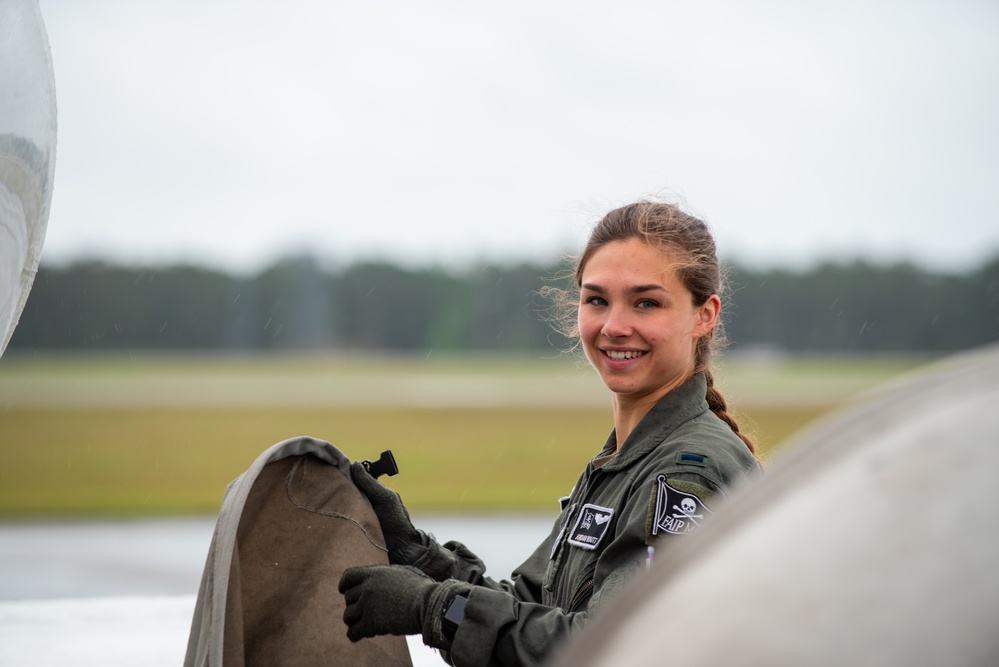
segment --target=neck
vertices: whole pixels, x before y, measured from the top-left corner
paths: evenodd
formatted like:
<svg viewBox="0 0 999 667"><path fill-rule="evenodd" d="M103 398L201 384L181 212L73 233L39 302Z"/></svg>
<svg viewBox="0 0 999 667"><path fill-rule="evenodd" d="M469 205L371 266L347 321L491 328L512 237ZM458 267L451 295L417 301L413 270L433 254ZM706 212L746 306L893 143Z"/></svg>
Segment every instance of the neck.
<svg viewBox="0 0 999 667"><path fill-rule="evenodd" d="M617 451L619 451L631 433L648 412L665 396L677 387L683 384L691 376L687 375L679 378L652 393L638 396L626 394L613 394L613 409Z"/></svg>

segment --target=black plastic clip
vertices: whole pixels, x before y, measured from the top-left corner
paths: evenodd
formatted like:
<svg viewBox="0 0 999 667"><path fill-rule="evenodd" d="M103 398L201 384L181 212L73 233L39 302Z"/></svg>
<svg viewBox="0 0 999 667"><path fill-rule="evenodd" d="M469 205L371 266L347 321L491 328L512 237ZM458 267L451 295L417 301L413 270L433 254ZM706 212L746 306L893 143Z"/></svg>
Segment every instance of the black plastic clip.
<svg viewBox="0 0 999 667"><path fill-rule="evenodd" d="M395 476L399 471L395 459L390 449L382 452L379 459L374 462L367 460L362 461L362 465L373 477L377 478L384 474L390 476Z"/></svg>

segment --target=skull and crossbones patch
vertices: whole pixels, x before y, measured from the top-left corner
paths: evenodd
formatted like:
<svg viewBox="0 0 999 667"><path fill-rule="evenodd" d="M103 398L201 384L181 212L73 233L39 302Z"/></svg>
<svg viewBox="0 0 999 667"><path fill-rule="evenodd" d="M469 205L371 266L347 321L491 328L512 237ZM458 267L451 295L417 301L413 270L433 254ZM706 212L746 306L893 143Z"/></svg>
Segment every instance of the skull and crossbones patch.
<svg viewBox="0 0 999 667"><path fill-rule="evenodd" d="M686 534L698 526L711 512L696 495L676 489L667 482L664 474L657 477L658 484L653 496L650 512L651 523L650 538L662 534Z"/></svg>

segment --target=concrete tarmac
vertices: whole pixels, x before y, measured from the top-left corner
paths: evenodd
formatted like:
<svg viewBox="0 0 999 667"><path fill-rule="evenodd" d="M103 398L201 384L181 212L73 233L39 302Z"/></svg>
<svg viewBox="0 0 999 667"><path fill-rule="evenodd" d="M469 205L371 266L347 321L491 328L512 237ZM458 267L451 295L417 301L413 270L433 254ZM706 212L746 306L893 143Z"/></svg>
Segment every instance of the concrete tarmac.
<svg viewBox="0 0 999 667"><path fill-rule="evenodd" d="M0 524L0 665L7 667L138 665L145 667L175 667L183 662L195 600L216 518L199 517L128 521L89 521ZM414 516L416 525L435 534L440 541L461 540L487 563L494 578L505 578L547 536L555 517L551 516ZM413 637L408 638L415 667L444 664L438 654Z"/></svg>

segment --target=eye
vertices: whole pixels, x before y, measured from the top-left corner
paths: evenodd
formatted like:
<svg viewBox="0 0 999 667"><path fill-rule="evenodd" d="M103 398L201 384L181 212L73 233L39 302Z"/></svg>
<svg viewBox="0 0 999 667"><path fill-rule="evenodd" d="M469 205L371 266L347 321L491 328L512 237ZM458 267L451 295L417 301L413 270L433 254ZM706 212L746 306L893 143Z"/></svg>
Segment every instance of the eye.
<svg viewBox="0 0 999 667"><path fill-rule="evenodd" d="M659 303L653 300L649 299L643 299L637 302L636 307L640 309L650 309L659 307Z"/></svg>
<svg viewBox="0 0 999 667"><path fill-rule="evenodd" d="M589 296L584 298L584 304L591 305L600 306L604 306L608 304L605 299L599 296L593 296Z"/></svg>

